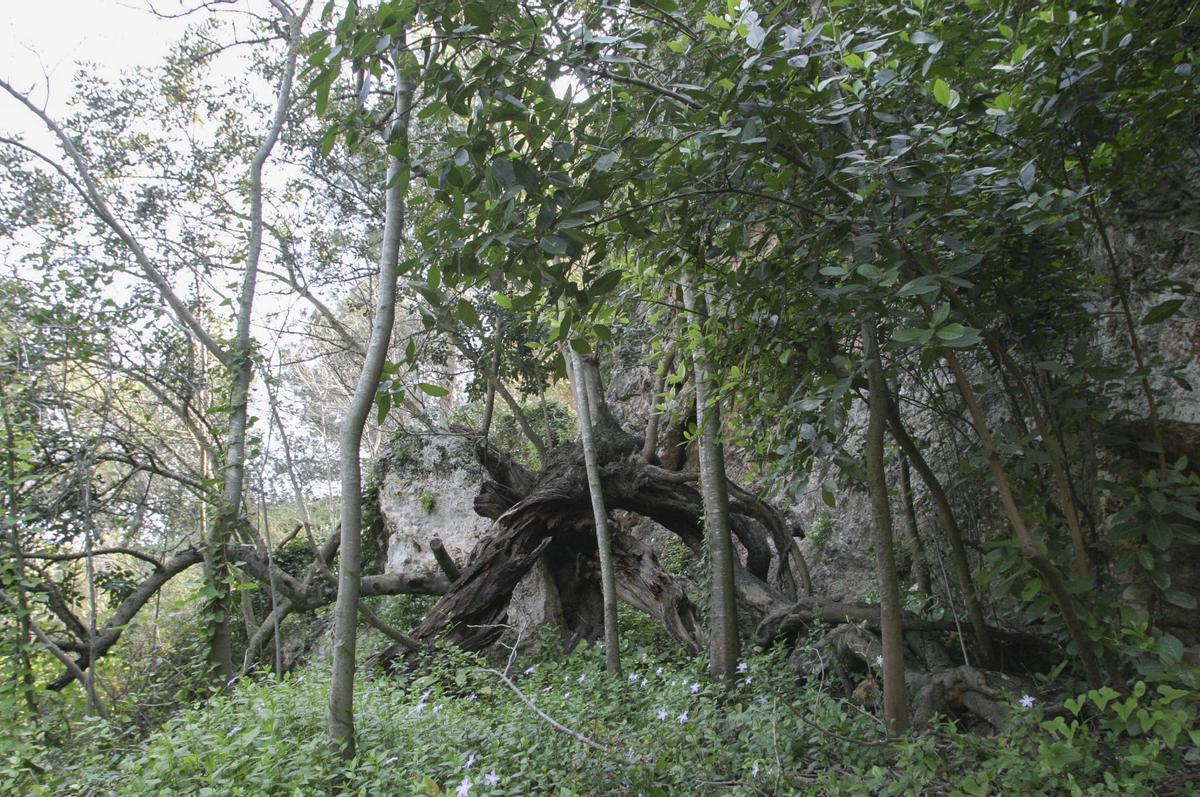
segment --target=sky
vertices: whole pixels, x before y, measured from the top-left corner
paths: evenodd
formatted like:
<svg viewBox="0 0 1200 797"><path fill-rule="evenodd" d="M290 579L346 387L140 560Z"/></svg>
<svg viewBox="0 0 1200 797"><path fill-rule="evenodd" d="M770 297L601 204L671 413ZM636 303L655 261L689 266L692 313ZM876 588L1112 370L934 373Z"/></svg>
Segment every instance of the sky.
<svg viewBox="0 0 1200 797"><path fill-rule="evenodd" d="M69 95L77 63L81 61L94 62L101 74L114 75L124 68L157 62L165 55L170 45L182 35L189 19L163 20L149 12L146 0L0 0L0 75L21 89L35 88L38 99L45 99L45 86L49 83L51 107L57 107ZM162 13L178 13L183 7L179 0L155 0L155 7ZM0 113L11 124L14 110L3 104Z"/></svg>

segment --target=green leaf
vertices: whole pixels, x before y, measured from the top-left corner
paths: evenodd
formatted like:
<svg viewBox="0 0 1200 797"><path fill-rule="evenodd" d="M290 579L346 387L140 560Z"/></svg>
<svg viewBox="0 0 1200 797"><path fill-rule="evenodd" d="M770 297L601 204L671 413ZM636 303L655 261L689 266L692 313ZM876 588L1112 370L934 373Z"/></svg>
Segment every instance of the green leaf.
<svg viewBox="0 0 1200 797"><path fill-rule="evenodd" d="M418 388L425 393L433 397L443 397L449 395L450 390L444 387L437 385L423 382L418 384Z"/></svg>
<svg viewBox="0 0 1200 797"><path fill-rule="evenodd" d="M1177 662L1182 659L1184 652L1184 647L1181 641L1171 634L1164 634L1158 638L1156 646L1161 657L1166 660L1172 662Z"/></svg>
<svg viewBox="0 0 1200 797"><path fill-rule="evenodd" d="M462 323L470 328L478 330L482 327L480 320L472 303L464 299L460 299L457 304L455 310L455 314Z"/></svg>
<svg viewBox="0 0 1200 797"><path fill-rule="evenodd" d="M619 157L618 152L608 152L596 160L593 169L598 172L606 172L616 163Z"/></svg>
<svg viewBox="0 0 1200 797"><path fill-rule="evenodd" d="M928 342L931 338L933 334L931 330L924 328L904 327L896 330L893 334L893 339L901 343L912 343L916 342L923 343Z"/></svg>
<svg viewBox="0 0 1200 797"><path fill-rule="evenodd" d="M1168 602L1181 608L1191 610L1197 608L1197 601L1195 596L1177 589L1172 588L1163 591L1163 598Z"/></svg>
<svg viewBox="0 0 1200 797"><path fill-rule="evenodd" d="M936 278L928 275L924 275L911 280L899 289L898 295L902 297L907 297L932 294L939 291L939 286Z"/></svg>
<svg viewBox="0 0 1200 797"><path fill-rule="evenodd" d="M1026 191L1030 191L1034 186L1036 178L1036 166L1035 162L1031 160L1023 166L1018 177L1019 183Z"/></svg>
<svg viewBox="0 0 1200 797"><path fill-rule="evenodd" d="M339 130L336 126L329 128L323 135L319 147L320 154L324 157L328 157L335 145L340 134Z"/></svg>
<svg viewBox="0 0 1200 797"><path fill-rule="evenodd" d="M1170 547L1173 539L1173 533L1169 525L1156 519L1149 522L1145 531L1147 539L1153 547L1159 550L1165 550Z"/></svg>
<svg viewBox="0 0 1200 797"><path fill-rule="evenodd" d="M966 333L966 327L958 323L951 323L938 330L937 337L943 341L952 341L960 338Z"/></svg>
<svg viewBox="0 0 1200 797"><path fill-rule="evenodd" d="M540 241L540 248L548 254L556 256L562 255L566 253L568 248L568 241L564 237L557 235L546 235Z"/></svg>
<svg viewBox="0 0 1200 797"><path fill-rule="evenodd" d="M949 108L951 96L951 88L944 80L939 78L935 81L934 88L934 95L937 102Z"/></svg>
<svg viewBox="0 0 1200 797"><path fill-rule="evenodd" d="M732 28L732 24L723 18L711 12L706 12L704 19L705 23L710 26L725 30L728 30Z"/></svg>
<svg viewBox="0 0 1200 797"><path fill-rule="evenodd" d="M1168 319L1176 313L1183 305L1185 301L1184 299L1172 299L1159 304L1146 313L1140 322L1141 325L1151 325L1159 323Z"/></svg>

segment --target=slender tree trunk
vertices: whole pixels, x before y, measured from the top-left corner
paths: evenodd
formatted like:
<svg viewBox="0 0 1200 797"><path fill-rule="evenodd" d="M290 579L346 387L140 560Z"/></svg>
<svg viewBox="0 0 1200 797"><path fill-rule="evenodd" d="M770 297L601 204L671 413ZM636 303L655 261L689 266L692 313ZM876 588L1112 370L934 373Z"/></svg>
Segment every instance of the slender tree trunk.
<svg viewBox="0 0 1200 797"><path fill-rule="evenodd" d="M902 610L894 556L892 522L884 462L884 439L888 401L888 396L878 345L874 313L863 322L864 356L868 359L869 400L869 421L864 450L875 533L874 538L877 574L880 594L880 618L883 653L883 684L885 721L890 734L901 734L908 729L908 699L905 680Z"/></svg>
<svg viewBox="0 0 1200 797"><path fill-rule="evenodd" d="M250 235L240 296L234 348L229 361L233 376L230 394L230 416L225 449L226 455L221 507L208 540L205 562L207 584L216 593L208 606L209 662L222 684L235 676L230 620L233 608L229 587L230 573L225 554L225 545L235 538L238 525L242 520L242 506L245 480L246 440L249 423L248 404L253 371L253 342L251 327L263 238L263 169L280 135L290 105L292 86L302 34L303 21L312 3L308 3L299 16L289 15L289 48L279 86L273 119L253 159L249 175Z"/></svg>
<svg viewBox="0 0 1200 797"><path fill-rule="evenodd" d="M399 54L406 44L402 37L394 59L397 74L394 95L396 126L388 162L384 229L380 257L377 298L371 335L356 388L340 430L341 501L340 560L337 600L334 612L333 667L329 703L329 735L334 751L348 760L356 753L353 710L356 641L361 581L361 529L362 525L360 452L361 438L383 370L394 321L398 262L405 212L405 182L402 173L408 169L408 129L415 83L404 73Z"/></svg>
<svg viewBox="0 0 1200 797"><path fill-rule="evenodd" d="M693 370L695 379L697 420L700 433L700 485L704 508L704 523L709 551L709 619L710 673L730 684L735 677L740 651L734 582L734 554L729 518L729 503L721 431L720 403L715 391L706 347L702 334L692 352ZM695 286L693 273L686 273L683 279L684 304L693 324L702 325L707 314L706 298Z"/></svg>
<svg viewBox="0 0 1200 797"><path fill-rule="evenodd" d="M13 609L17 620L17 636L14 652L14 660L24 699L34 722L41 716L35 695L36 688L29 648L32 632L32 619L25 583L25 559L18 518L21 514L17 492L18 478L16 458L16 439L6 386L0 379L0 406L5 428L5 509L3 520L8 532L12 559L12 576L16 599Z"/></svg>
<svg viewBox="0 0 1200 797"><path fill-rule="evenodd" d="M888 409L888 422L892 435L908 460L917 471L928 491L937 517L946 533L951 552L952 565L959 590L961 594L977 645L981 663L986 667L995 666L995 653L989 629L977 595L962 530L958 523L944 488L917 445L907 431L900 416L897 402L889 400Z"/></svg>
<svg viewBox="0 0 1200 797"><path fill-rule="evenodd" d="M653 389L651 410L646 426L642 456L643 461L648 462L655 461L660 420L662 414L658 408L664 389L667 375L672 371L676 354L677 344L673 341L663 353L663 358L657 370Z"/></svg>
<svg viewBox="0 0 1200 797"><path fill-rule="evenodd" d="M932 593L928 562L925 548L918 529L918 521L912 489L910 468L907 457L902 455L900 459L900 487L902 507L913 547L913 572L917 585L918 592L925 597L929 597Z"/></svg>
<svg viewBox="0 0 1200 797"><path fill-rule="evenodd" d="M612 548L593 433L593 409L589 393L588 367L570 345L565 344L564 352L572 366L571 379L579 422L580 432L595 527L601 574L606 658L607 667L610 673L617 674L621 672L615 577Z"/></svg>
<svg viewBox="0 0 1200 797"><path fill-rule="evenodd" d="M488 374L488 379L484 410L481 425L481 434L486 442L489 436L493 418L497 382L499 377L499 373L502 351L501 347L503 336L503 329L497 328L493 342L494 348Z"/></svg>
<svg viewBox="0 0 1200 797"><path fill-rule="evenodd" d="M1098 689L1103 683L1100 665L1091 645L1091 641L1078 617L1073 600L1058 570L1050 561L1028 527L1017 504L1006 472L995 448L995 441L973 389L953 352L945 350L943 356L953 373L955 381L966 404L973 424L988 457L989 465L1004 511L1017 538L1024 556L1039 573L1058 606L1090 686Z"/></svg>

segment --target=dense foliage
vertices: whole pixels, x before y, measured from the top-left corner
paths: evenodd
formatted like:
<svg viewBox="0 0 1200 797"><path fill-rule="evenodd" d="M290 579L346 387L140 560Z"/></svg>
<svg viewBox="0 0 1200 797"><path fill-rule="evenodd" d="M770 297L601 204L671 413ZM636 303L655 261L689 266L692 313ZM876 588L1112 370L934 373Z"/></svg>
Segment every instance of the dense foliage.
<svg viewBox="0 0 1200 797"><path fill-rule="evenodd" d="M1176 768L1196 766L1196 551L1200 543L1200 437L1196 429L1198 10L1190 3L946 0L511 2L287 2L246 5L253 38L234 81L213 68L236 44L215 20L200 24L163 66L109 81L82 76L61 119L6 81L4 98L48 131L50 145L0 130L0 440L4 541L0 569L0 779L43 793L311 793L316 790L488 793L644 793L1149 793ZM1034 675L1018 654L997 655L995 633L1039 640L1053 652L1032 707L1004 694L1005 720L976 735L964 713L889 742L873 712L841 700L855 685L806 679L784 664L796 627L763 640L764 619L742 605L740 637L762 643L727 689L645 629L625 636L625 679L604 674L594 647L567 654L554 641L512 666L519 689L593 745L553 727L503 684L490 657L443 648L410 657L401 676L360 683L357 758L343 763L320 733L328 680L314 661L339 576L370 587L364 617L403 647L427 615L401 593L432 589L385 577L378 484L338 492L335 473L359 475L346 450L396 464L412 434L475 434L531 472L565 466L577 430L564 378L587 382L579 356L610 379L638 368L653 420L644 464L683 491L699 480L709 527L724 513L695 462L723 441L753 494L806 508L805 553L818 558L839 534L838 508L870 494L874 515L853 543L878 556L863 633L883 636L881 661L854 676L884 685L887 727L900 730L892 697L906 690L900 624L943 631L947 659L976 673ZM691 591L706 620L720 605L696 585L714 562L712 539L659 550L669 581ZM341 498L365 520L366 564L340 567L334 505ZM362 434L337 444L356 387L374 408ZM388 359L364 370L373 323ZM379 329L395 281L397 322ZM435 490L418 496L425 514L443 511ZM804 604L798 586L779 577L779 595ZM578 568L606 566L600 542Z"/></svg>

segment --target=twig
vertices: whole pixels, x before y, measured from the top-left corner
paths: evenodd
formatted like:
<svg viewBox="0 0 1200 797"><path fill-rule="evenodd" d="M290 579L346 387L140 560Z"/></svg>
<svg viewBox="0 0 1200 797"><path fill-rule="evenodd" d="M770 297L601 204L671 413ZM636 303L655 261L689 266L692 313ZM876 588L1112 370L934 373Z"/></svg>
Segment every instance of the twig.
<svg viewBox="0 0 1200 797"><path fill-rule="evenodd" d="M891 748L893 743L891 740L880 740L876 741L850 738L839 734L807 718L801 713L782 695L768 682L764 682L768 690L772 692L791 712L798 719L803 723L834 739L851 744L880 748Z"/></svg>
<svg viewBox="0 0 1200 797"><path fill-rule="evenodd" d="M555 720L543 711L517 687L515 683L503 673L497 670L484 667L484 671L496 676L506 686L526 705L553 728L592 749L608 754L613 753L612 749L591 739L584 734L568 728Z"/></svg>

